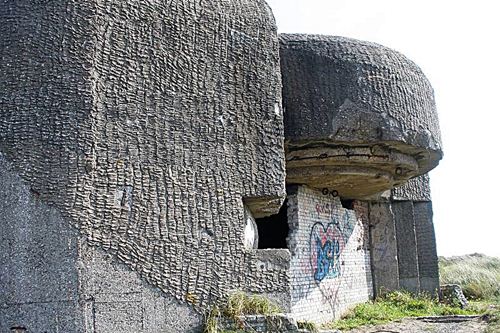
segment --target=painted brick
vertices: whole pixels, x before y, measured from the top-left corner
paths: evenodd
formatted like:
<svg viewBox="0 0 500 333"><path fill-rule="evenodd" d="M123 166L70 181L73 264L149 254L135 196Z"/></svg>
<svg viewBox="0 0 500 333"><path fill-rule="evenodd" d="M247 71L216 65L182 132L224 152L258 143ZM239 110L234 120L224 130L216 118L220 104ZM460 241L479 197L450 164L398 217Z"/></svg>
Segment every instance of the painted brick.
<svg viewBox="0 0 500 333"><path fill-rule="evenodd" d="M295 318L322 322L337 318L349 308L355 304L369 300L373 295L372 278L370 266L370 254L368 248L368 240L367 205L360 203L356 204L353 210L343 208L339 199L333 197L329 194L325 195L320 191L301 186L297 188L296 192L289 195L288 202L289 207L288 212L290 227L289 243L292 256L290 266L291 290L291 312ZM329 261L327 259L333 256L333 260Z"/></svg>

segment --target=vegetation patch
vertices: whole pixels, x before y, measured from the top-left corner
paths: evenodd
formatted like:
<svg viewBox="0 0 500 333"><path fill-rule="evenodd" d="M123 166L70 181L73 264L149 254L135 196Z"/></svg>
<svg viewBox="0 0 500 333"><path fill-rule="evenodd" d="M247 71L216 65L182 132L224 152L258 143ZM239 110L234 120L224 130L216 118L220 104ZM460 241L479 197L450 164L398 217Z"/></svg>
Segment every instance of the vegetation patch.
<svg viewBox="0 0 500 333"><path fill-rule="evenodd" d="M280 313L281 309L275 304L266 298L258 295L248 295L242 292L238 292L231 295L228 299L226 305L222 309L222 314L230 318L235 319L239 316L246 315L271 315L275 314Z"/></svg>
<svg viewBox="0 0 500 333"><path fill-rule="evenodd" d="M347 330L366 325L374 325L381 324L409 317L433 316L448 315L469 315L478 314L477 309L473 308L463 309L459 307L446 305L439 303L437 299L433 299L426 295L413 296L411 293L397 291L389 293L384 296L378 298L374 301L358 305L351 310L340 320L327 324L325 328Z"/></svg>
<svg viewBox="0 0 500 333"><path fill-rule="evenodd" d="M308 321L302 321L300 320L296 322L299 329L303 329L307 330L312 333L318 333L319 331L318 327L315 323Z"/></svg>
<svg viewBox="0 0 500 333"><path fill-rule="evenodd" d="M470 300L493 300L500 297L500 258L489 257L481 254L474 254L470 255L447 258L439 257L440 278L441 284L456 284L460 285L466 298Z"/></svg>
<svg viewBox="0 0 500 333"><path fill-rule="evenodd" d="M232 294L231 294L224 305L214 306L205 318L205 326L204 333L237 333L244 332L243 327L242 330L221 330L219 322L222 317L228 318L239 324L244 325L240 321L240 316L249 315L262 315L269 316L277 314L281 312L280 307L268 299L258 295L251 295L241 292L237 292Z"/></svg>
<svg viewBox="0 0 500 333"><path fill-rule="evenodd" d="M464 294L469 300L470 308L483 315L483 317L488 323L487 333L493 333L500 332L500 258L491 257L480 254L474 254L470 255L447 258L439 257L440 279L442 284L457 284L461 286Z"/></svg>

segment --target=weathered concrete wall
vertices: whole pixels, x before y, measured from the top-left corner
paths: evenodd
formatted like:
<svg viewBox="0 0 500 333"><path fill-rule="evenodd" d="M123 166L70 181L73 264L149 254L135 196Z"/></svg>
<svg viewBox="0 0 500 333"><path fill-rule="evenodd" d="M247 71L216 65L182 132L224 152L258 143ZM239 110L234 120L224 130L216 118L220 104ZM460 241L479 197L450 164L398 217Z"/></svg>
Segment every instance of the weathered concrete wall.
<svg viewBox="0 0 500 333"><path fill-rule="evenodd" d="M400 205L405 202L403 205L412 205L414 230L416 242L418 267L419 290L430 294L436 297L439 286L439 270L435 234L433 222L433 217L429 174L424 175L413 179L403 186L393 189L391 193L391 199L392 205ZM401 223L409 226L410 221L398 221L404 218L409 218L405 215L399 217L397 223Z"/></svg>
<svg viewBox="0 0 500 333"><path fill-rule="evenodd" d="M29 332L86 332L121 332L125 333L148 332L200 332L201 317L189 305L181 305L178 301L143 281L138 275L105 251L88 245L86 240L62 218L55 208L47 205L19 178L1 155L0 158L0 208L1 214L0 261L0 332L10 332L10 327L24 327Z"/></svg>
<svg viewBox="0 0 500 333"><path fill-rule="evenodd" d="M372 264L375 293L394 290L401 288L414 292L424 292L436 297L439 286L439 272L434 229L432 217L432 205L430 193L429 178L427 174L411 180L403 186L393 189L386 202L370 202L370 229L372 256Z"/></svg>
<svg viewBox="0 0 500 333"><path fill-rule="evenodd" d="M424 175L411 179L406 183L391 190L391 199L394 201L405 201L409 200L417 202L424 202L431 201L430 183L429 174L424 174Z"/></svg>
<svg viewBox="0 0 500 333"><path fill-rule="evenodd" d="M437 296L439 289L439 270L435 234L433 222L432 202L414 202L415 229L416 233L418 256L420 291L428 293L433 296Z"/></svg>
<svg viewBox="0 0 500 333"><path fill-rule="evenodd" d="M438 164L442 156L440 135L433 90L429 82L418 66L398 52L377 44L342 37L297 34L280 36L280 49L283 84L283 103L286 110L285 119L287 185L306 185L317 189L330 188L343 198L365 200L370 224L370 242L375 293L403 288L414 292L433 290L436 283L437 260L430 207L430 192L428 172Z"/></svg>
<svg viewBox="0 0 500 333"><path fill-rule="evenodd" d="M371 203L369 216L370 230L370 240L371 260L373 279L374 290L375 296L382 294L389 291L398 290L399 286L398 251L396 239L396 228L394 215L392 211L391 206L387 201L382 203Z"/></svg>
<svg viewBox="0 0 500 333"><path fill-rule="evenodd" d="M344 38L299 35L281 37L281 49L286 117L282 113L278 39L272 13L263 0L138 1L19 1L5 1L0 8L0 180L9 186L0 189L0 253L2 329L20 325L32 330L80 332L136 332L158 330L185 332L197 330L201 313L235 289L268 295L300 318L322 322L338 316L349 306L372 298L369 245L373 249L375 286L433 291L437 271L428 178L420 177L392 193L389 205L356 202L353 210L343 208L338 198L301 185L290 195L289 210L291 259L288 250L257 251L255 218L277 213L285 195L284 121L286 125L287 180L291 184L306 184L320 188L331 185L346 198L369 198L437 165L442 153L432 88L417 66L398 53L378 45ZM367 240L369 219L372 227L371 242ZM397 281L388 272L397 273Z"/></svg>
<svg viewBox="0 0 500 333"><path fill-rule="evenodd" d="M338 198L334 198L330 195L300 185L288 198L288 213L290 225L290 233L288 241L292 256L290 266L291 284L292 288L291 297L291 313L295 318L324 322L338 317L350 307L355 304L369 300L372 296L372 280L370 266L370 260L368 234L368 213L366 205L359 205L353 210L343 208Z"/></svg>
<svg viewBox="0 0 500 333"><path fill-rule="evenodd" d="M269 8L262 0L212 1L66 1L7 1L0 8L0 149L39 200L60 213L68 228L74 225L91 246L98 246L138 273L143 280L181 301L190 303L200 310L217 301L230 289L243 289L256 292L282 292L288 290L288 274L282 267L260 268L255 252L244 249L244 201L256 217L277 211L285 195L284 182L285 176L278 45L275 23ZM28 249L20 261L31 261L37 250ZM58 260L39 263L48 272ZM15 221L10 217L2 219L1 230ZM33 278L24 282L43 286ZM75 273L68 267L68 276Z"/></svg>
<svg viewBox="0 0 500 333"><path fill-rule="evenodd" d="M406 145L428 149L439 159L441 146L440 134L432 86L417 65L400 53L378 44L341 37L333 36L282 34L280 38L280 49L284 88L283 93L285 113L285 137L296 144L328 138L330 142L361 143L399 142Z"/></svg>
<svg viewBox="0 0 500 333"><path fill-rule="evenodd" d="M417 247L417 243L415 231L415 224L413 206L412 201L403 201L399 202L393 202L391 205L395 217L396 233L396 237L398 252L398 258L399 284L401 288L411 292L418 293L420 289L419 279Z"/></svg>
<svg viewBox="0 0 500 333"><path fill-rule="evenodd" d="M79 242L79 256L78 260L81 304L85 303L84 314L87 332L179 332L196 333L201 331L202 319L201 315L195 312L192 306L180 303L172 297L143 281L137 273L132 271L125 265L119 262L110 254L87 244L86 240L80 237Z"/></svg>
<svg viewBox="0 0 500 333"><path fill-rule="evenodd" d="M327 187L336 189L341 197L368 200L379 193L403 184L409 179L426 173L437 165L442 156L440 134L432 86L423 73L414 63L398 52L377 44L342 37L311 35L291 35L285 34L280 36L280 49L283 84L283 103L285 110L285 127L287 170L287 184L304 184L317 188Z"/></svg>
<svg viewBox="0 0 500 333"><path fill-rule="evenodd" d="M59 213L39 200L37 194L32 192L8 166L4 158L0 153L0 307L0 332L10 332L10 327L15 326L25 327L33 332L56 332L57 330L67 332L83 332L83 312L79 305L79 277L76 263L78 254L77 231L69 227Z"/></svg>

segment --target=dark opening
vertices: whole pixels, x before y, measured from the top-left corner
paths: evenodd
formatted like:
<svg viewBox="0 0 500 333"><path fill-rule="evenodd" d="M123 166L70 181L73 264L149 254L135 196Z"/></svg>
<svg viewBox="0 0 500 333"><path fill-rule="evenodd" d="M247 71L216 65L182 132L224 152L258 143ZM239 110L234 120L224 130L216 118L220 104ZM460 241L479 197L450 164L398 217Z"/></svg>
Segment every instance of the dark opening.
<svg viewBox="0 0 500 333"><path fill-rule="evenodd" d="M27 332L27 329L25 327L21 326L14 326L10 328L11 332L14 333L18 333Z"/></svg>
<svg viewBox="0 0 500 333"><path fill-rule="evenodd" d="M343 208L351 210L354 209L354 200L350 199L345 199L341 198L340 200Z"/></svg>
<svg viewBox="0 0 500 333"><path fill-rule="evenodd" d="M275 248L287 248L286 238L287 238L289 230L287 215L287 203L286 199L278 214L267 217L255 219L257 224L259 240L258 245L258 249Z"/></svg>

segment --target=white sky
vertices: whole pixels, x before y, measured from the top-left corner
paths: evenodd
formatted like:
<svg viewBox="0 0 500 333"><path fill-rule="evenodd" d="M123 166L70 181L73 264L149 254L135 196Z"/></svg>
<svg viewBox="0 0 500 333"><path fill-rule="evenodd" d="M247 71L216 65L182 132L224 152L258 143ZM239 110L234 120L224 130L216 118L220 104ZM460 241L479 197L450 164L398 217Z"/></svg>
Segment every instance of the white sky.
<svg viewBox="0 0 500 333"><path fill-rule="evenodd" d="M500 1L494 0L459 1L447 0L422 0L416 1L394 0L267 0L275 15L280 32L310 33L345 36L375 42L400 51L419 65L430 80L435 90L445 156L438 167L430 173L438 251L438 255L458 255L477 252L500 257L500 215L496 208L500 203L496 196L500 188L500 168L498 149L500 131L499 116L500 84Z"/></svg>

